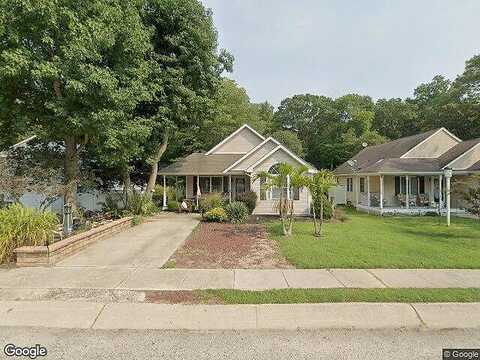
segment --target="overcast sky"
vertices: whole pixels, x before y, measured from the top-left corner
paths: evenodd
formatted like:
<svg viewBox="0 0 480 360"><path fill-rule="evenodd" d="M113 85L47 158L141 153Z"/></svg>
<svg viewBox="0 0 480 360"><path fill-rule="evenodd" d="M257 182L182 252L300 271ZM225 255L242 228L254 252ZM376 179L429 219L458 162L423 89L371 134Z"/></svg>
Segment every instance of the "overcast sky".
<svg viewBox="0 0 480 360"><path fill-rule="evenodd" d="M480 0L290 0L202 0L205 5L213 10L215 23L219 33L220 46L228 49L236 58L234 72L231 77L247 90L254 102L268 101L277 106L283 98L296 94L311 93L335 97L352 92L369 95L376 99L382 97L409 97L417 85L430 80L437 73L452 79L463 70L465 60L480 52Z"/></svg>

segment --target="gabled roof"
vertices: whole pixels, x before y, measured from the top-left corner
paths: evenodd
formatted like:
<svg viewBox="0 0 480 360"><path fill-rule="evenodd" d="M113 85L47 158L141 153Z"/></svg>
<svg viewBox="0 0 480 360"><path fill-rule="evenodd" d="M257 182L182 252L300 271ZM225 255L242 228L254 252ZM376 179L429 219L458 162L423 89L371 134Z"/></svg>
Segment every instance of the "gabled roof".
<svg viewBox="0 0 480 360"><path fill-rule="evenodd" d="M227 142L232 138L239 133L244 129L247 129L257 136L264 142L265 138L255 130L247 124L244 124L239 128L219 143L213 147L213 148L206 152L206 156L211 154L220 147Z"/></svg>
<svg viewBox="0 0 480 360"><path fill-rule="evenodd" d="M363 169L374 164L379 160L400 158L410 150L440 130L441 129L435 129L430 131L415 135L402 138L382 144L368 147L362 150L350 160L356 161L356 171L363 171ZM354 172L351 166L346 162L335 169L336 174L350 174Z"/></svg>
<svg viewBox="0 0 480 360"><path fill-rule="evenodd" d="M206 155L206 153L194 153L190 155L180 159L170 165L159 170L159 175L209 175L222 174L223 170L243 156L240 154L214 154Z"/></svg>
<svg viewBox="0 0 480 360"><path fill-rule="evenodd" d="M245 160L259 150L266 144L271 141L275 143L277 145L281 145L278 141L271 137L268 137L258 145L252 149L247 153L244 155L234 163L224 170L223 172L226 173L234 168Z"/></svg>
<svg viewBox="0 0 480 360"><path fill-rule="evenodd" d="M461 142L439 157L441 167L447 167L474 147L480 143L480 138L470 140Z"/></svg>
<svg viewBox="0 0 480 360"><path fill-rule="evenodd" d="M291 157L300 163L305 165L313 171L315 170L315 167L293 153L274 138L270 137L266 139L247 125L244 125L237 130L224 140L206 153L200 152L194 153L178 160L172 164L160 169L158 175L220 175L229 173L231 171L238 171L234 168L244 160L257 153L257 158L251 160L252 162L261 156L261 158L248 168L254 168L278 150L282 150ZM250 129L257 136L263 141L246 153L211 153L217 148L245 128ZM258 152L263 146L272 141L276 148L264 155Z"/></svg>

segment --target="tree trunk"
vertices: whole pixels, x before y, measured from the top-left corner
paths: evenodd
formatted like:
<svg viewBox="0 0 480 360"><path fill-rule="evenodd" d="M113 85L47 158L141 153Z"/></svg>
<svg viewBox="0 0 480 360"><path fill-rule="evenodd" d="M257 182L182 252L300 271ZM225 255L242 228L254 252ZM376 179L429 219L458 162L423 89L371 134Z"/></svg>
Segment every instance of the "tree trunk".
<svg viewBox="0 0 480 360"><path fill-rule="evenodd" d="M155 188L158 171L158 164L162 156L167 148L169 137L169 133L167 130L164 135L163 141L158 146L153 157L152 162L151 169L147 185L146 192L151 198L153 192Z"/></svg>
<svg viewBox="0 0 480 360"><path fill-rule="evenodd" d="M288 234L289 236L292 235L293 226L294 208L294 204L293 200L289 200L289 208L290 212L289 217L289 223Z"/></svg>
<svg viewBox="0 0 480 360"><path fill-rule="evenodd" d="M130 173L128 169L128 167L126 167L123 171L123 183L124 187L123 191L124 199L124 207L127 208L128 204L128 200L131 184Z"/></svg>
<svg viewBox="0 0 480 360"><path fill-rule="evenodd" d="M77 143L75 137L71 136L65 137L65 156L64 163L65 183L66 187L64 196L64 200L65 204L71 204L73 209L77 209L77 199L78 177L78 156Z"/></svg>
<svg viewBox="0 0 480 360"><path fill-rule="evenodd" d="M315 208L315 204L313 204L313 215L314 231L314 236L319 236L318 231L318 227Z"/></svg>
<svg viewBox="0 0 480 360"><path fill-rule="evenodd" d="M324 205L323 200L321 200L320 205L320 219L319 223L318 236L321 237L322 235L322 229L324 214Z"/></svg>

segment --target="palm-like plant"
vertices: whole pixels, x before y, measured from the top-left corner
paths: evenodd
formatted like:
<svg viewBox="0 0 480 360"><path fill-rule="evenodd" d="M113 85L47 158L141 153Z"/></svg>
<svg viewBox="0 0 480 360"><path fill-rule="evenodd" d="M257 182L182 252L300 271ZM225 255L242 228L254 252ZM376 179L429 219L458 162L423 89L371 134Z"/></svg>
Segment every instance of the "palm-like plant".
<svg viewBox="0 0 480 360"><path fill-rule="evenodd" d="M274 203L274 207L278 212L281 220L283 233L286 236L290 236L292 233L294 213L294 207L293 196L287 196L284 190L285 188L292 195L291 189L305 187L308 183L308 178L305 173L309 169L305 166L296 167L286 163L278 163L275 168L276 172L274 173L263 171L256 174L255 179L262 178L266 180L262 187L264 191L276 188L280 189L279 194L279 199Z"/></svg>
<svg viewBox="0 0 480 360"><path fill-rule="evenodd" d="M314 235L320 237L322 234L322 227L324 219L324 207L325 203L329 201L328 198L328 194L329 190L337 184L337 179L333 172L326 170L321 170L312 177L308 179L308 184L306 185L309 189L312 197L313 205ZM320 209L320 218L317 222L316 212L317 205Z"/></svg>

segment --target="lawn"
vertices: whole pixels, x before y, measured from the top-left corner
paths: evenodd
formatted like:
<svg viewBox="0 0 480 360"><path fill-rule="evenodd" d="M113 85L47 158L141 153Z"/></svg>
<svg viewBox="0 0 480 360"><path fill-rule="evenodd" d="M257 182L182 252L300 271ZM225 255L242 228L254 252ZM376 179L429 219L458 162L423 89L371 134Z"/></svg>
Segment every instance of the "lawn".
<svg viewBox="0 0 480 360"><path fill-rule="evenodd" d="M296 221L293 234L290 238L282 237L280 222L272 222L267 224L269 236L279 243L281 253L298 268L469 268L476 269L480 268L480 221L470 219L454 218L450 227L445 226L445 219L440 217L380 217L346 209L347 220L343 222L329 222L324 225L324 234L320 239L313 236L313 225L311 221Z"/></svg>
<svg viewBox="0 0 480 360"><path fill-rule="evenodd" d="M198 290L194 292L195 297L201 302L210 303L233 304L279 304L302 303L329 303L352 302L400 302L404 303L427 302L476 302L480 301L480 289L461 289L457 288L443 289L418 289L410 288L388 289L353 289L337 288L335 289L285 289L262 291L248 291L224 289L220 290Z"/></svg>

